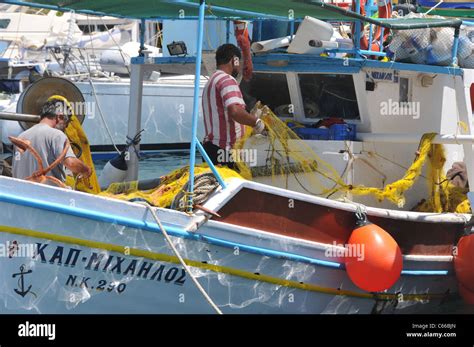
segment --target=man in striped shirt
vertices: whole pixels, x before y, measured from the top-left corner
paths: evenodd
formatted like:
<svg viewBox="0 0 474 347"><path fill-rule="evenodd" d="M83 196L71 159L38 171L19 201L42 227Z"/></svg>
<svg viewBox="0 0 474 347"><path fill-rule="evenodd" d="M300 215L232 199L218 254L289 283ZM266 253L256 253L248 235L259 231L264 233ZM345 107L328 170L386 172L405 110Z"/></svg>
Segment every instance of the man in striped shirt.
<svg viewBox="0 0 474 347"><path fill-rule="evenodd" d="M246 111L246 105L236 79L241 70L241 63L240 65L241 53L239 48L231 44L224 44L217 49L216 56L217 71L211 76L204 89L202 99L205 130L205 137L203 142L203 146L213 163L216 164L226 165L231 168L235 169L234 160L237 158L232 158L229 152L237 141L244 135L244 125L253 127L255 133L263 133L265 129L264 123L256 116Z"/></svg>

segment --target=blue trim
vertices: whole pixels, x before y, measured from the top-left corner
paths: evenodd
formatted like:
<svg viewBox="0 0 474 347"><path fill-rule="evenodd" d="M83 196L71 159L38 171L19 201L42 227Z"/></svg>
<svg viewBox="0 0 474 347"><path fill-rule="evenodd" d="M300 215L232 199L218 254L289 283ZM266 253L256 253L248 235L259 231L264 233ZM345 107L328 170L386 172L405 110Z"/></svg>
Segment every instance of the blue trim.
<svg viewBox="0 0 474 347"><path fill-rule="evenodd" d="M312 55L307 55L303 54L299 55L281 54L271 54L269 55L263 55L254 57L253 62L255 72L261 71L276 72L326 72L352 74L360 71L362 67L362 60L333 58L328 58ZM287 66L271 66L274 62L287 63Z"/></svg>
<svg viewBox="0 0 474 347"><path fill-rule="evenodd" d="M374 56L385 57L387 56L386 52L381 51L381 52L374 51L368 50L359 50L359 53L366 56Z"/></svg>
<svg viewBox="0 0 474 347"><path fill-rule="evenodd" d="M436 66L428 65L414 64L394 62L383 62L375 60L366 60L364 63L364 67L373 68L381 68L394 70L405 71L413 71L426 73L430 73L443 74L457 76L463 76L463 70L457 67L452 67Z"/></svg>
<svg viewBox="0 0 474 347"><path fill-rule="evenodd" d="M296 55L281 53L272 53L253 57L254 69L257 73L258 71L267 72L315 72L344 73L349 74L358 73L363 67L374 68L379 68L404 71L411 71L459 76L463 76L463 69L456 67L450 67L427 65L393 62L384 62L375 60L351 58L343 59L339 58L323 57L315 55L300 54ZM153 58L154 64L195 64L196 57L161 57ZM145 64L145 59L142 57L136 57L132 59L132 64ZM272 66L268 64L276 61L283 61L288 63L288 66ZM385 53L368 51L360 51L365 54L370 55L380 55ZM338 50L339 53L345 50ZM336 52L331 49L330 52Z"/></svg>
<svg viewBox="0 0 474 347"><path fill-rule="evenodd" d="M119 225L153 232L161 233L159 226L155 223L151 223L144 221L85 209L76 207L43 201L35 199L20 197L10 194L0 193L0 201L17 205L55 212L96 221ZM211 244L228 248L233 248L237 247L241 250L256 254L312 264L340 269L344 268L343 264L316 259L297 255L290 253L278 251L255 247L206 236L195 233L188 232L180 228L163 223L164 228L171 236L198 241L206 242Z"/></svg>
<svg viewBox="0 0 474 347"><path fill-rule="evenodd" d="M55 212L96 221L120 225L132 228L161 233L159 226L155 223L151 223L141 220L129 218L71 206L48 202L42 200L20 197L10 194L0 193L0 201L17 205ZM218 246L229 248L233 248L237 247L242 250L251 253L272 257L286 259L293 261L344 270L344 264L335 262L331 262L284 252L246 245L228 241L195 233L188 232L178 227L166 224L163 226L171 236L179 237L192 240L206 242ZM404 270L401 275L416 275L443 276L450 275L450 271L422 270Z"/></svg>
<svg viewBox="0 0 474 347"><path fill-rule="evenodd" d="M278 53L270 54L253 57L254 69L255 72L302 72L352 74L360 72L362 68L374 68L405 71L414 71L426 73L444 74L458 76L463 76L463 69L452 67L437 66L392 62L386 62L357 58L345 58L347 59L316 56L317 55L300 54L296 55L292 54ZM271 62L279 62L287 63L287 66L272 66ZM366 51L372 55L378 52Z"/></svg>
<svg viewBox="0 0 474 347"><path fill-rule="evenodd" d="M172 57L157 57L151 58L152 60L152 64L195 64L196 62L196 57L194 56L179 57L175 56L170 56ZM150 57L146 62L144 57L135 57L131 58L131 63L134 64L150 64Z"/></svg>
<svg viewBox="0 0 474 347"><path fill-rule="evenodd" d="M450 275L450 271L444 270L402 270L402 275L413 276L445 276Z"/></svg>
<svg viewBox="0 0 474 347"><path fill-rule="evenodd" d="M276 258L283 258L295 261L300 262L321 266L344 270L345 268L344 264L340 263L321 260L304 256L297 255L290 253L279 251L272 250L251 246L240 244L219 239L207 236L201 236L202 240L206 242L228 248L233 248L237 247L241 250L248 252L271 257Z"/></svg>

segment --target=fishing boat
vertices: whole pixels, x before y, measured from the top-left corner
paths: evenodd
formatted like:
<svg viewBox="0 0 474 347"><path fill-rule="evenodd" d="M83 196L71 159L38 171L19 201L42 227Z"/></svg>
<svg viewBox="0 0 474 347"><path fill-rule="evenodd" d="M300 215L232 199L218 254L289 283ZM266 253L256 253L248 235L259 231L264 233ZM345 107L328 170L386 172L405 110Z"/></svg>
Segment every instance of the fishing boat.
<svg viewBox="0 0 474 347"><path fill-rule="evenodd" d="M312 16L308 21L324 27L313 19L364 22L394 30L412 30L443 27L452 28L455 42L450 67L376 60L369 57L387 55L383 50L362 49L357 41L352 49L324 48L321 54L272 52L254 57L255 85L249 89L252 95L294 122L310 125L316 120L336 115L344 119L343 135L332 135L323 129L308 131L312 138L270 144L266 138L252 137L246 148L256 152L255 167L262 173L250 181L213 165L197 138L203 31L203 26L208 10L205 1L173 2L136 1L132 9L122 1L75 2L65 7L55 1L20 2L24 5L125 16L144 20L161 16L176 16L184 5L187 15L199 16L197 57L184 57L195 66L195 77L190 165L183 170L188 184L183 188L184 204L180 209L153 207L136 196L126 201L0 176L1 242L7 249L0 261L0 313L384 313L435 312L460 295L472 304L474 288L472 260L474 237L471 230L471 213L410 211L411 206L427 195L426 179L418 169L414 186L397 205L374 197L357 195L355 187L368 186L379 192L401 177L415 158L427 158L432 144L446 144L446 162L465 160L469 182L474 182L471 88L474 83L474 71L456 67L460 20L430 19L410 20L409 25L395 21L370 19L328 4L261 1L250 3L219 1L212 3L212 16L251 18L286 16L288 6L294 9L295 17ZM344 181L337 184L350 190L342 199L333 194L308 191L311 173L306 170L273 175L275 162L266 160L272 152L312 159L312 151L322 158L313 171L314 176L327 161ZM132 60L128 133L131 138L141 130L143 74L154 66L183 58L149 58L142 56ZM419 102L421 112L382 112L382 102ZM213 177L213 187L202 202L195 193L203 188L198 180ZM128 179L137 180L138 156L133 150L129 159ZM203 156L210 170L205 172L195 166L197 150ZM303 40L303 49L321 48L325 43ZM355 133L346 134L349 126L358 129ZM278 162L289 167L296 162Z"/></svg>

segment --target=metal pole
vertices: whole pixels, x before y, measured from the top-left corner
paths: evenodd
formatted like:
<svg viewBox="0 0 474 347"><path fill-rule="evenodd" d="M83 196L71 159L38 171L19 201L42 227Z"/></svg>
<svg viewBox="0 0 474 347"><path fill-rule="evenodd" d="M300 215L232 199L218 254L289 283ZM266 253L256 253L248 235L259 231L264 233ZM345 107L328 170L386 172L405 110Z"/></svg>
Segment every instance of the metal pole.
<svg viewBox="0 0 474 347"><path fill-rule="evenodd" d="M140 25L140 43L139 56L145 56L144 51L146 50L145 45L145 39L146 23L145 19L142 19Z"/></svg>
<svg viewBox="0 0 474 347"><path fill-rule="evenodd" d="M459 40L460 32L460 28L455 28L455 32L453 45L452 54L452 65L456 67L458 64L458 60L457 56L459 47Z"/></svg>
<svg viewBox="0 0 474 347"><path fill-rule="evenodd" d="M226 43L229 43L230 41L230 21L228 20L226 20Z"/></svg>
<svg viewBox="0 0 474 347"><path fill-rule="evenodd" d="M363 27L363 21L356 20L355 23L356 27L355 28L355 39L354 43L357 57L360 57L360 52L359 54L360 47L361 31L361 27ZM360 14L361 10L360 0L356 0L356 13L359 14Z"/></svg>
<svg viewBox="0 0 474 347"><path fill-rule="evenodd" d="M19 121L37 123L40 121L40 116L27 114L22 114L6 112L0 112L0 119L4 120L17 121Z"/></svg>
<svg viewBox="0 0 474 347"><path fill-rule="evenodd" d="M196 147L197 139L197 127L199 108L200 81L201 69L204 24L205 8L205 0L200 0L197 43L197 53L195 69L195 79L194 92L193 109L192 130L192 134L190 152L190 163L189 182L188 187L189 187L187 203L187 212L192 214L193 206L194 178L195 174Z"/></svg>
<svg viewBox="0 0 474 347"><path fill-rule="evenodd" d="M141 130L142 98L143 92L143 66L141 62L139 63L131 64L130 94L128 129L127 136L130 138L134 138L137 133ZM126 156L128 168L127 173L127 181L133 181L138 180L139 160L138 155L140 148L139 144L133 147L130 147L129 152Z"/></svg>
<svg viewBox="0 0 474 347"><path fill-rule="evenodd" d="M294 37L295 27L295 20L293 17L290 21L290 41L292 41Z"/></svg>

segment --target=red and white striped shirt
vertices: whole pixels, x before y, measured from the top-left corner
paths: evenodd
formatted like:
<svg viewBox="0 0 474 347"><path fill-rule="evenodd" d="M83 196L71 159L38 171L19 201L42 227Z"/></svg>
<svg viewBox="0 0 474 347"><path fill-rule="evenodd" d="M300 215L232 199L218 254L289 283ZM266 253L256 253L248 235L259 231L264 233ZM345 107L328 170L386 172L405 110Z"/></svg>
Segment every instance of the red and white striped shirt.
<svg viewBox="0 0 474 347"><path fill-rule="evenodd" d="M244 134L244 125L238 123L230 118L227 111L228 107L235 104L245 108L245 103L237 81L230 75L221 70L217 70L211 77L204 89L202 99L203 112L204 116L205 134L204 142L211 142L218 147L229 150L234 146L235 142L239 140Z"/></svg>

